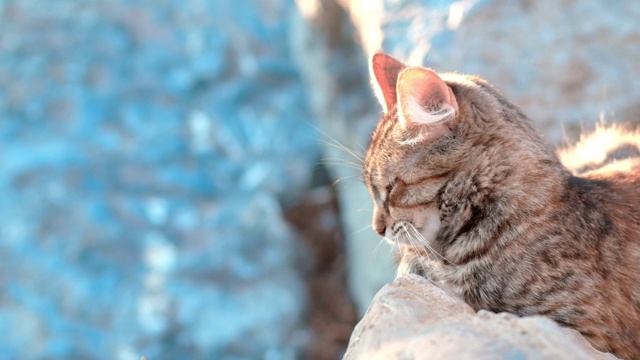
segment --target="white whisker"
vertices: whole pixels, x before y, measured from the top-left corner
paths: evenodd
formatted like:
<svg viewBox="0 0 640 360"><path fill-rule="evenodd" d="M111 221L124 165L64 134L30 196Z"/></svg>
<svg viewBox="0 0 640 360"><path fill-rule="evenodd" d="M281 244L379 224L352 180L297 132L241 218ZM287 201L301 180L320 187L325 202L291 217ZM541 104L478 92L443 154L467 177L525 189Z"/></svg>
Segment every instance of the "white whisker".
<svg viewBox="0 0 640 360"><path fill-rule="evenodd" d="M370 224L360 229L353 232L352 231L352 235L358 234L359 233L369 228L372 228L372 225Z"/></svg>
<svg viewBox="0 0 640 360"><path fill-rule="evenodd" d="M410 232L409 230L410 228L414 234L415 235L417 235L415 229L409 222L409 229L406 227L404 222L400 223L402 227L412 248L418 253L419 253L418 244L423 245L422 247L428 252L432 252L429 250L431 249L425 248L423 244L421 244L420 238L414 238Z"/></svg>
<svg viewBox="0 0 640 360"><path fill-rule="evenodd" d="M362 164L362 162L359 157L357 160L359 161L354 161L356 160L346 158L338 157L332 156L334 157L324 157L323 160L334 160L342 162L347 162L352 164L361 166Z"/></svg>
<svg viewBox="0 0 640 360"><path fill-rule="evenodd" d="M371 255L373 257L375 257L382 244L384 243L386 238L382 237L384 238L381 238L377 245L374 248Z"/></svg>
<svg viewBox="0 0 640 360"><path fill-rule="evenodd" d="M342 181L350 178L354 178L356 176L354 175L348 175L343 177L342 177L335 180L332 184L334 187L339 184L338 183Z"/></svg>
<svg viewBox="0 0 640 360"><path fill-rule="evenodd" d="M325 136L325 137L333 142L329 142L321 139L318 139L320 142L346 152L348 154L352 156L356 159L361 163L365 162L364 161L364 155L360 154L353 150L345 146L333 137L316 126L308 122L306 122L321 134ZM367 151L359 144L356 145L364 152Z"/></svg>
<svg viewBox="0 0 640 360"><path fill-rule="evenodd" d="M364 163L364 155L356 153L355 151L350 149L345 146L340 144L336 144L320 140L317 140L320 142L328 146L330 146L342 151L356 159L360 164Z"/></svg>
<svg viewBox="0 0 640 360"><path fill-rule="evenodd" d="M356 163L356 162L345 159L337 158L322 158L321 160L322 164L331 165L347 165L361 169L362 169L362 164L360 163Z"/></svg>
<svg viewBox="0 0 640 360"><path fill-rule="evenodd" d="M411 232L407 228L404 223L399 223L402 227L404 233L410 246L414 250L415 256L411 257L408 263L405 263L406 271L412 271L412 270L416 264L415 263L424 269L428 266L428 267L432 273L437 275L439 269L435 267L434 263L430 261L420 261L420 250L419 252L418 247L420 240L411 236ZM404 255L408 257L410 256Z"/></svg>
<svg viewBox="0 0 640 360"><path fill-rule="evenodd" d="M426 252L431 254L434 258L428 257L425 259L423 259L424 255L420 256L420 253L416 252L416 254L414 257L413 262L415 262L424 270L429 269L430 271L422 275L427 276L431 279L435 278L439 278L443 275L442 272L442 268L438 265L437 258L434 250L427 247L421 243L420 238L414 240L414 241L422 244L422 247ZM419 236L419 235L414 228L412 232ZM405 228L405 230L408 234L410 231Z"/></svg>
<svg viewBox="0 0 640 360"><path fill-rule="evenodd" d="M443 260L444 260L453 266L453 267L458 268L456 264L449 260L439 253L429 245L429 243L420 232L418 232L416 228L411 224L410 223L408 224L413 233L418 237L419 241L423 246L424 244L424 248L429 250L434 256L438 257Z"/></svg>

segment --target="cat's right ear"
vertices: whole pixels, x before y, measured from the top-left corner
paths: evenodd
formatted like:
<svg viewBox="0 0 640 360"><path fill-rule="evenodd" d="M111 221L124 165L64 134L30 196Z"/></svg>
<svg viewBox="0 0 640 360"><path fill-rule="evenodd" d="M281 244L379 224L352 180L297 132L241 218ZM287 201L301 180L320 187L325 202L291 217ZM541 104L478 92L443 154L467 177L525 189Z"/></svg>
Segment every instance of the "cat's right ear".
<svg viewBox="0 0 640 360"><path fill-rule="evenodd" d="M396 86L399 73L407 66L396 59L383 53L377 53L372 56L370 64L370 71L375 94L383 108L385 114L396 104L397 100Z"/></svg>
<svg viewBox="0 0 640 360"><path fill-rule="evenodd" d="M456 114L458 110L458 103L450 87L434 72L428 69L419 67L410 67L401 72L398 78L397 90L398 104L398 118L402 126L406 128L418 125L426 125L433 126L447 120Z"/></svg>

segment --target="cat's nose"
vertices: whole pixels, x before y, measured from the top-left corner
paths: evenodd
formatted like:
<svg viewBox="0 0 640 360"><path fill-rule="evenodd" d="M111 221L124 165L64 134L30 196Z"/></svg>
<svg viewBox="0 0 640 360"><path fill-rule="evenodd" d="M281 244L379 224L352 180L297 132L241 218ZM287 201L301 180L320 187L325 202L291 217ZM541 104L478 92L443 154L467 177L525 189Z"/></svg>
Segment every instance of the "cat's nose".
<svg viewBox="0 0 640 360"><path fill-rule="evenodd" d="M386 229L386 227L377 227L373 229L375 230L375 232L382 236L384 236Z"/></svg>

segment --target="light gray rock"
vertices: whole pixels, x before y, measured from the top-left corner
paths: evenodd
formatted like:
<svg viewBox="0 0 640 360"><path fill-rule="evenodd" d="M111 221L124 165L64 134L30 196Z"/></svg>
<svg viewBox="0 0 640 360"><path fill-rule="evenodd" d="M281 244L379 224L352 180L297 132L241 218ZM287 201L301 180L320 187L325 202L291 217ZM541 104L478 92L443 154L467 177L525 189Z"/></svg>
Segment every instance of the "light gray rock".
<svg viewBox="0 0 640 360"><path fill-rule="evenodd" d="M485 311L476 312L447 289L437 286L421 277L409 275L383 287L372 302L364 317L357 325L344 358L345 360L368 359L565 359L617 359L613 356L596 351L576 331L562 328L548 318L537 316L520 318L506 313L497 314Z"/></svg>

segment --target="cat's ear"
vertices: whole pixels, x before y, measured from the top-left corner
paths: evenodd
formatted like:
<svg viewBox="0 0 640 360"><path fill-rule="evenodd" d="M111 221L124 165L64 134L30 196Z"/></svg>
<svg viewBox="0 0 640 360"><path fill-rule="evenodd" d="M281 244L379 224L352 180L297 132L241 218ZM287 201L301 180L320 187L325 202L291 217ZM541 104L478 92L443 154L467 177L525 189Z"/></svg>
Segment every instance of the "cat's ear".
<svg viewBox="0 0 640 360"><path fill-rule="evenodd" d="M388 55L381 53L377 53L372 56L370 64L370 71L375 94L383 108L383 112L386 114L397 101L396 86L399 73L407 67L403 63Z"/></svg>
<svg viewBox="0 0 640 360"><path fill-rule="evenodd" d="M455 115L458 110L458 105L455 97L450 87L434 72L425 68L411 67L405 69L399 74L396 88L398 105L398 116L402 126L406 128L412 125L431 125L442 122Z"/></svg>

